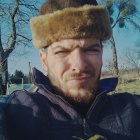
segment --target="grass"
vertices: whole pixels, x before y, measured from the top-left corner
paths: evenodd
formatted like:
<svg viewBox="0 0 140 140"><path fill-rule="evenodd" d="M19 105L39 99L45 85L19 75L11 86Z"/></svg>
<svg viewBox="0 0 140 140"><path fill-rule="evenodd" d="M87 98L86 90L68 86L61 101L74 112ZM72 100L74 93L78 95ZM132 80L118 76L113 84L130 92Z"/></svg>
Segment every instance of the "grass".
<svg viewBox="0 0 140 140"><path fill-rule="evenodd" d="M139 94L140 96L140 79L132 78L128 80L124 80L126 81L123 83L119 83L116 89L116 92L128 92L134 94Z"/></svg>
<svg viewBox="0 0 140 140"><path fill-rule="evenodd" d="M130 70L128 70L124 72L121 71L120 73L118 85L116 88L116 92L120 92L118 93L124 92L128 92L134 94L139 94L140 96L140 77L136 71ZM110 77L111 73L106 73L102 76L105 77Z"/></svg>

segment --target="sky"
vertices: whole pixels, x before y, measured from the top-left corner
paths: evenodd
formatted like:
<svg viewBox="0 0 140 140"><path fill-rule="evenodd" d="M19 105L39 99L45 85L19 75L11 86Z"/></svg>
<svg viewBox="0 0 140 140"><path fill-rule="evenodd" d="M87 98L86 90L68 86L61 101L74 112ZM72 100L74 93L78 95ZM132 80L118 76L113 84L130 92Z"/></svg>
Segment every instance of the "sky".
<svg viewBox="0 0 140 140"><path fill-rule="evenodd" d="M32 69L34 67L42 71L41 63L40 63L38 50L37 49L33 47L33 44L31 48L27 48L25 47L20 51L23 51L23 55L20 55L18 52L20 49L15 50L10 56L8 62L8 69L10 74L14 73L15 69L23 71L26 74L30 73L29 72L29 61L31 64ZM119 63L121 63L121 56L123 56L123 54L128 48L132 49L136 48L136 43L139 39L140 41L140 33L131 26L127 26L129 27L123 29L115 28L113 31L113 35L115 39L118 56ZM103 57L104 63L107 61L111 60L111 51L110 47L106 46L104 48L104 52ZM140 1L138 0L137 1L138 7L140 7ZM140 16L140 12L139 10L139 14ZM140 20L139 23L140 25Z"/></svg>

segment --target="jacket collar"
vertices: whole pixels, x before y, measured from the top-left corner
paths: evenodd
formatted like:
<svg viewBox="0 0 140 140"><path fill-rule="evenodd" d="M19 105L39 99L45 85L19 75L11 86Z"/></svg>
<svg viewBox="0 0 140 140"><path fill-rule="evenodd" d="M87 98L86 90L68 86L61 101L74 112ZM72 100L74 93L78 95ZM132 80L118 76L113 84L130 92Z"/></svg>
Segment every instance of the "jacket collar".
<svg viewBox="0 0 140 140"><path fill-rule="evenodd" d="M50 90L48 91L53 92L53 90L49 80L47 76L46 76L41 72L35 68L33 68L33 81L34 85L38 87L38 88ZM99 88L97 93L99 94L101 93L105 93L103 92L107 93L115 90L116 87L118 83L118 78L114 77L109 78L101 79L99 82Z"/></svg>

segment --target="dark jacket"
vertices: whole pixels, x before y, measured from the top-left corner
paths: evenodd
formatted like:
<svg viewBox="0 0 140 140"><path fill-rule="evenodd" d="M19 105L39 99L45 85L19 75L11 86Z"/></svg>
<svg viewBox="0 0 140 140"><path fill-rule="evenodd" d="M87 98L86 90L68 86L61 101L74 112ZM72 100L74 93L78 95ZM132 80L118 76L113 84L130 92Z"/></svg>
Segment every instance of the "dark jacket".
<svg viewBox="0 0 140 140"><path fill-rule="evenodd" d="M63 99L57 95L53 93L53 91L46 76L45 76L40 72L34 69L34 82L37 87L35 93L30 93L24 90L15 91L11 95L0 98L0 140L77 140L86 140L98 134L103 136L109 140L140 140L140 97L137 95L132 95L127 93L117 94L111 92L116 86L117 82L117 78L112 78L104 79L100 81L100 87L97 96L91 106L85 118L81 118L81 116L74 110L72 106Z"/></svg>

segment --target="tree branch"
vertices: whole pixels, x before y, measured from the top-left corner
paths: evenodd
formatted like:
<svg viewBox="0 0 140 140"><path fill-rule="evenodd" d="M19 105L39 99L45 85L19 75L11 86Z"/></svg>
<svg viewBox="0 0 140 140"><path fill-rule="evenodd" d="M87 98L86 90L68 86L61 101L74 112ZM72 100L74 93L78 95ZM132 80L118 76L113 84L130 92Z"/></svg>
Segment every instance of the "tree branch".
<svg viewBox="0 0 140 140"><path fill-rule="evenodd" d="M4 52L2 43L1 32L1 25L0 28L0 53L3 53Z"/></svg>
<svg viewBox="0 0 140 140"><path fill-rule="evenodd" d="M118 14L115 22L113 26L112 24L112 29L115 27L119 20L120 16L120 12L121 14L120 10Z"/></svg>
<svg viewBox="0 0 140 140"><path fill-rule="evenodd" d="M17 36L19 36L25 39L30 42L32 40L20 34L17 34Z"/></svg>
<svg viewBox="0 0 140 140"><path fill-rule="evenodd" d="M17 38L16 35L16 27L14 19L18 10L19 6L19 0L16 0L16 4L15 8L14 8L12 13L10 15L11 22L12 32L11 36L12 38L11 42L6 52L5 53L5 54L7 58L14 49L15 49L16 39Z"/></svg>

